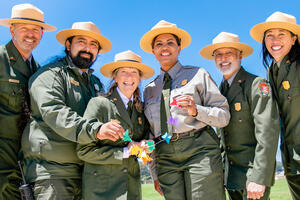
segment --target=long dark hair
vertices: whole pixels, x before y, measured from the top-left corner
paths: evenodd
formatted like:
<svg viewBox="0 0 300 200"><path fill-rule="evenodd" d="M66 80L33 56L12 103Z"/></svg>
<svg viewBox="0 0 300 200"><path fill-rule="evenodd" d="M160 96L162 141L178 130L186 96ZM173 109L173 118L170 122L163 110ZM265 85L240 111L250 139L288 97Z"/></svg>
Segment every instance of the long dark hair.
<svg viewBox="0 0 300 200"><path fill-rule="evenodd" d="M137 87L133 94L133 103L137 111L141 113L143 109L143 105L141 101L140 91L139 87ZM118 85L117 84L113 79L111 82L110 90L109 88L107 95L106 93L106 96L110 96L115 89L116 89ZM112 76L114 77L117 73L120 68L117 69L112 72ZM138 69L140 77L142 76L142 72L139 70Z"/></svg>
<svg viewBox="0 0 300 200"><path fill-rule="evenodd" d="M295 36L297 37L295 43L291 48L288 54L290 61L293 62L298 59L300 59L300 47L298 38L294 33L290 32L292 37ZM270 65L274 58L273 57L268 51L265 44L265 31L263 38L262 44L263 66L267 69Z"/></svg>

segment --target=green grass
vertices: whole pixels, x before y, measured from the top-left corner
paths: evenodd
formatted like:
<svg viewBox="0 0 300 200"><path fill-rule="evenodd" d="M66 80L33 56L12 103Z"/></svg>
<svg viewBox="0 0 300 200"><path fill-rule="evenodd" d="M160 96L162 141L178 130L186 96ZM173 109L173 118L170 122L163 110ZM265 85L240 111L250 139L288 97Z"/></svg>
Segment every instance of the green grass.
<svg viewBox="0 0 300 200"><path fill-rule="evenodd" d="M288 186L285 179L281 179L276 181L274 186L271 188L271 192L270 199L273 200L292 200L292 199L289 192ZM159 195L155 190L153 184L143 184L142 186L142 190L143 200L164 200L164 198Z"/></svg>

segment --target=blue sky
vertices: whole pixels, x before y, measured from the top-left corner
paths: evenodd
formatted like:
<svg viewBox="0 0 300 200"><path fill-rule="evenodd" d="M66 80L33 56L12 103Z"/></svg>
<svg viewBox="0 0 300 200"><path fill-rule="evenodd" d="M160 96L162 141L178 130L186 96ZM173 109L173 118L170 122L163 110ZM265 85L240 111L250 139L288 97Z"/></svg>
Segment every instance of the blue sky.
<svg viewBox="0 0 300 200"><path fill-rule="evenodd" d="M43 38L40 44L34 51L34 56L41 64L45 64L49 58L58 55L63 55L64 48L56 41L56 33L61 30L71 28L73 22L82 21L92 21L98 26L103 35L107 37L112 43L112 51L100 55L93 67L97 76L99 76L103 83L107 85L109 81L99 73L99 68L104 64L113 61L115 54L129 49L142 56L142 62L154 68L155 72L155 76L151 79L142 83L142 87L159 74L159 64L153 55L145 52L139 47L139 42L144 33L151 29L157 22L163 19L176 24L180 28L186 30L192 36L192 41L190 46L182 50L179 59L182 64L194 65L202 67L208 71L217 84L222 80L222 76L216 68L214 62L201 57L199 51L205 46L211 43L213 38L222 31L230 32L240 35L240 41L253 47L255 53L241 61L246 70L259 76L266 77L266 73L261 61L261 44L252 39L249 32L254 25L262 22L275 11L280 11L293 15L300 21L300 0L289 0L285 1L277 0L251 0L247 1L233 0L215 0L211 1L205 0L100 0L26 0L0 0L0 18L10 18L11 14L11 9L13 5L23 3L30 3L41 9L45 14L45 22L57 27L57 31L44 34ZM6 44L11 38L8 27L0 26L0 44Z"/></svg>

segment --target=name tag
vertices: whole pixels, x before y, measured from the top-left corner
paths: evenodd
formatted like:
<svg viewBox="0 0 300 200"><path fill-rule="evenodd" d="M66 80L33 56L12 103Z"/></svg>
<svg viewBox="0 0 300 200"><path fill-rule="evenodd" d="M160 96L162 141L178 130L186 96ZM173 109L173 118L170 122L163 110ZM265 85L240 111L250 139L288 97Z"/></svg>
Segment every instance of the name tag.
<svg viewBox="0 0 300 200"><path fill-rule="evenodd" d="M71 78L70 83L76 86L79 86L79 82L76 81L72 79Z"/></svg>
<svg viewBox="0 0 300 200"><path fill-rule="evenodd" d="M11 83L19 83L21 81L14 79L9 79L7 80Z"/></svg>

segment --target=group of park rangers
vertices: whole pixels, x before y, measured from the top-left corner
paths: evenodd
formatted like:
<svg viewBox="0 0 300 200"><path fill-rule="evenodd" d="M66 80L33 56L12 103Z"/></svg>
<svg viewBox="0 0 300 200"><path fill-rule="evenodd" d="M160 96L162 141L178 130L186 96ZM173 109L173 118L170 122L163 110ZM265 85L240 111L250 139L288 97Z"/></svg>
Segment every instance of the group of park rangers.
<svg viewBox="0 0 300 200"><path fill-rule="evenodd" d="M170 22L161 20L141 37L140 46L144 51L153 54L160 65L160 74L144 88L142 99L139 84L142 80L150 79L154 74L153 68L143 63L140 56L130 50L117 53L113 62L103 65L100 69L101 74L112 80L109 91L105 92L103 83L94 75L91 67L99 54L110 51L112 47L110 40L103 36L97 26L92 22L74 22L71 28L59 31L56 35L57 41L65 47L65 56L57 58L44 66L40 66L33 56L32 51L38 46L44 32L56 31L55 27L44 22L44 12L30 4L20 4L13 6L10 19L0 19L0 25L9 27L11 39L6 45L0 46L0 200L22 199L19 189L22 179L18 161L22 164L26 181L30 186L34 199L83 199L88 200L99 199L138 200L142 198L139 163L133 149L137 147L151 157L148 164L156 191L167 200L225 200L225 188L231 200L259 199L268 200L275 176L276 154L279 136L286 179L292 196L294 200L300 200L300 136L300 108L300 48L299 44L300 28L294 16L276 11L263 22L252 27L250 31L251 37L262 44L263 63L268 72L268 79L248 73L241 64L242 59L251 55L253 50L250 46L239 41L239 35L222 31L206 46L201 49L200 55L209 60L214 60L217 68L223 75L222 83L218 87L206 70L195 66L183 65L178 59L181 50L189 46L191 39L189 33ZM125 135L131 140L124 140Z"/></svg>

